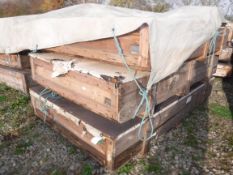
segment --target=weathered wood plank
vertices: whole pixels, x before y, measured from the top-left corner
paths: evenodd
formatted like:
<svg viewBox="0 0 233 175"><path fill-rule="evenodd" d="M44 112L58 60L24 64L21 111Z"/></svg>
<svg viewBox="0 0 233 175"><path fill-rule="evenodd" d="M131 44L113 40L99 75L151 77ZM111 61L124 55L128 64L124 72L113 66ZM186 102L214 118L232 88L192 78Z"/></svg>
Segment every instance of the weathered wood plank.
<svg viewBox="0 0 233 175"><path fill-rule="evenodd" d="M216 71L217 72L213 75L216 77L228 77L232 75L232 65L230 64L218 63Z"/></svg>
<svg viewBox="0 0 233 175"><path fill-rule="evenodd" d="M104 61L113 64L119 65L123 65L122 61L119 55L116 47L113 38L105 38L107 39L94 40L96 41L81 42L47 49L45 50L49 51L65 54L80 56L101 61ZM134 69L139 70L150 71L151 69L150 61L149 42L149 30L147 25L144 25L137 30L127 34L119 36L119 41L126 59L127 64ZM190 57L189 60L194 59L199 59L201 60L205 58L207 54L209 46L209 42L203 44L197 49L196 49Z"/></svg>
<svg viewBox="0 0 233 175"><path fill-rule="evenodd" d="M19 69L26 69L30 68L30 57L26 55L14 54L8 54L10 55L4 54L0 54L0 65L9 67Z"/></svg>
<svg viewBox="0 0 233 175"><path fill-rule="evenodd" d="M28 92L29 87L33 85L34 84L31 78L31 75L30 70L19 70L13 69L8 67L0 66L0 83L4 83L10 87L23 92L27 94Z"/></svg>

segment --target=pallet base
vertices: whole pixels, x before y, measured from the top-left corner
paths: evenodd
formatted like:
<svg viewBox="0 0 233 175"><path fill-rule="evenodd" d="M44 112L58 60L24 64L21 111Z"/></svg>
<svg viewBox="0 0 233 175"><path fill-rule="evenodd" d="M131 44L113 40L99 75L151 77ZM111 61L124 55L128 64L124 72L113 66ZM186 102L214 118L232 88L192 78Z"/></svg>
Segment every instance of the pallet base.
<svg viewBox="0 0 233 175"><path fill-rule="evenodd" d="M112 170L116 169L136 155L146 153L149 146L149 141L142 141L137 137L140 125L140 117L122 124L111 121L91 112L63 98L57 100L48 98L46 101L47 95L40 96L40 92L44 88L40 87L35 87L30 89L30 93L34 109L36 115L45 121L51 126L74 144L86 150L98 161L109 169ZM203 83L195 88L187 95L181 98L174 100L163 106L154 114L153 122L158 136L168 131L179 123L183 117L187 116L187 113L200 104L208 97L210 89L209 83ZM148 123L142 127L142 136L147 136L149 130ZM103 139L100 144L96 143L93 143L93 140L100 135ZM49 106L46 110L42 110L44 106Z"/></svg>
<svg viewBox="0 0 233 175"><path fill-rule="evenodd" d="M36 84L31 80L31 74L30 69L23 70L19 70L11 68L4 66L0 66L0 83L4 83L8 86L15 89L23 92L27 94L28 94L28 88Z"/></svg>

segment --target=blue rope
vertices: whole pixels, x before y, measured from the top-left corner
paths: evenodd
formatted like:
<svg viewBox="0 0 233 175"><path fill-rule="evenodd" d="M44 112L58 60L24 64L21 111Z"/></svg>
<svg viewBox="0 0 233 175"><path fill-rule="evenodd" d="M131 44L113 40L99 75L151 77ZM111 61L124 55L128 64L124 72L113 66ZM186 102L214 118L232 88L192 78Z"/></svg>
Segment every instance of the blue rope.
<svg viewBox="0 0 233 175"><path fill-rule="evenodd" d="M209 56L210 58L213 54L214 55L216 48L216 44L218 36L221 36L226 34L223 32L216 31L212 38L210 42L209 52Z"/></svg>
<svg viewBox="0 0 233 175"><path fill-rule="evenodd" d="M138 138L141 140L148 140L155 135L154 132L154 128L152 119L151 115L150 102L148 94L148 90L143 87L140 85L135 77L135 71L133 71L128 65L125 56L121 47L118 39L115 34L115 30L114 28L112 29L114 41L120 57L123 63L127 69L128 73L130 74L137 86L139 90L139 93L142 97L140 102L137 108L136 109L134 114L132 118L134 119L137 115L139 111L145 102L146 106L145 112L141 121L139 130L138 134ZM151 130L150 137L146 138L146 139L141 137L141 133L142 127L145 123L148 118L150 124Z"/></svg>

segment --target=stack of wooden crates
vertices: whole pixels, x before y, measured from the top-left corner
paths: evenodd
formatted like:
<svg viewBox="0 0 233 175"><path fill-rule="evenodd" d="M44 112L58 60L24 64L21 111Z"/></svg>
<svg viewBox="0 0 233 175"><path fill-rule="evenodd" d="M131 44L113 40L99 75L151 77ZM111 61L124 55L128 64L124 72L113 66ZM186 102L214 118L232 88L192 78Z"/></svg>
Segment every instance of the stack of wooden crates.
<svg viewBox="0 0 233 175"><path fill-rule="evenodd" d="M146 139L150 136L151 126L147 120L143 123L140 122L145 109L145 105L140 109L136 118L132 119L136 109L142 98L136 85L133 77L129 75L118 54L113 38L108 38L94 41L84 42L47 49L39 53L34 53L30 54L31 59L32 77L40 86L31 88L30 93L32 102L36 115L45 121L76 145L86 150L97 160L111 170L114 170L126 162L133 156L146 153L148 149L150 140ZM164 79L155 85L153 87L149 93L151 108L154 112L151 120L155 131L154 135L160 135L164 133L177 125L185 115L195 107L203 102L208 96L211 89L212 75L216 69L214 62L216 61L215 53L208 53L209 47L209 42L206 42L196 50L177 72ZM150 72L149 35L148 26L143 26L136 31L123 35L118 38L126 59L128 65L135 70L135 77L142 87L146 87ZM52 77L55 63L62 65L67 61L69 69L68 73L56 77ZM49 89L58 94L59 98L43 88Z"/></svg>
<svg viewBox="0 0 233 175"><path fill-rule="evenodd" d="M33 83L31 77L30 62L29 57L27 54L22 52L23 53L11 54L0 54L0 83L3 83L15 89L24 92L26 95L28 92L29 88Z"/></svg>
<svg viewBox="0 0 233 175"><path fill-rule="evenodd" d="M233 24L229 23L225 23L223 28L223 32L218 33L221 35L224 35L216 42L218 42L222 43L218 45L221 47L217 48L218 52L216 52L216 58L217 56L219 61L218 63L216 72L214 75L214 76L219 77L228 77L232 75L232 59L233 47L232 43L233 35Z"/></svg>

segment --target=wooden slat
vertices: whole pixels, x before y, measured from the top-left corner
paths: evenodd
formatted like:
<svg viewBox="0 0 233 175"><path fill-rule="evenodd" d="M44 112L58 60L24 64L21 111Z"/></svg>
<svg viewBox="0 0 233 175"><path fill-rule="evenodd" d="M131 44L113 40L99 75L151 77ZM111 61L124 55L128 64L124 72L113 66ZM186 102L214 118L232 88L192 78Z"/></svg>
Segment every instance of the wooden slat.
<svg viewBox="0 0 233 175"><path fill-rule="evenodd" d="M28 88L34 84L32 80L31 79L31 75L30 70L17 70L10 68L2 66L0 66L0 83L4 83L10 87L21 91L25 93L28 93Z"/></svg>
<svg viewBox="0 0 233 175"><path fill-rule="evenodd" d="M217 66L216 73L213 75L216 77L228 77L232 75L232 65L230 64L219 63Z"/></svg>
<svg viewBox="0 0 233 175"><path fill-rule="evenodd" d="M109 38L105 39L102 39L94 41L82 42L51 48L45 50L59 53L80 56L101 61L112 63L119 65L123 65L121 59L119 55L113 38ZM123 35L119 37L119 42L122 48L128 65L139 70L150 70L149 47L149 35L148 26L144 26L139 29L135 31L128 34Z"/></svg>
<svg viewBox="0 0 233 175"><path fill-rule="evenodd" d="M4 54L0 54L0 65L9 67L19 69L26 69L30 68L30 60L29 56L25 55L15 54L10 54L8 55Z"/></svg>

